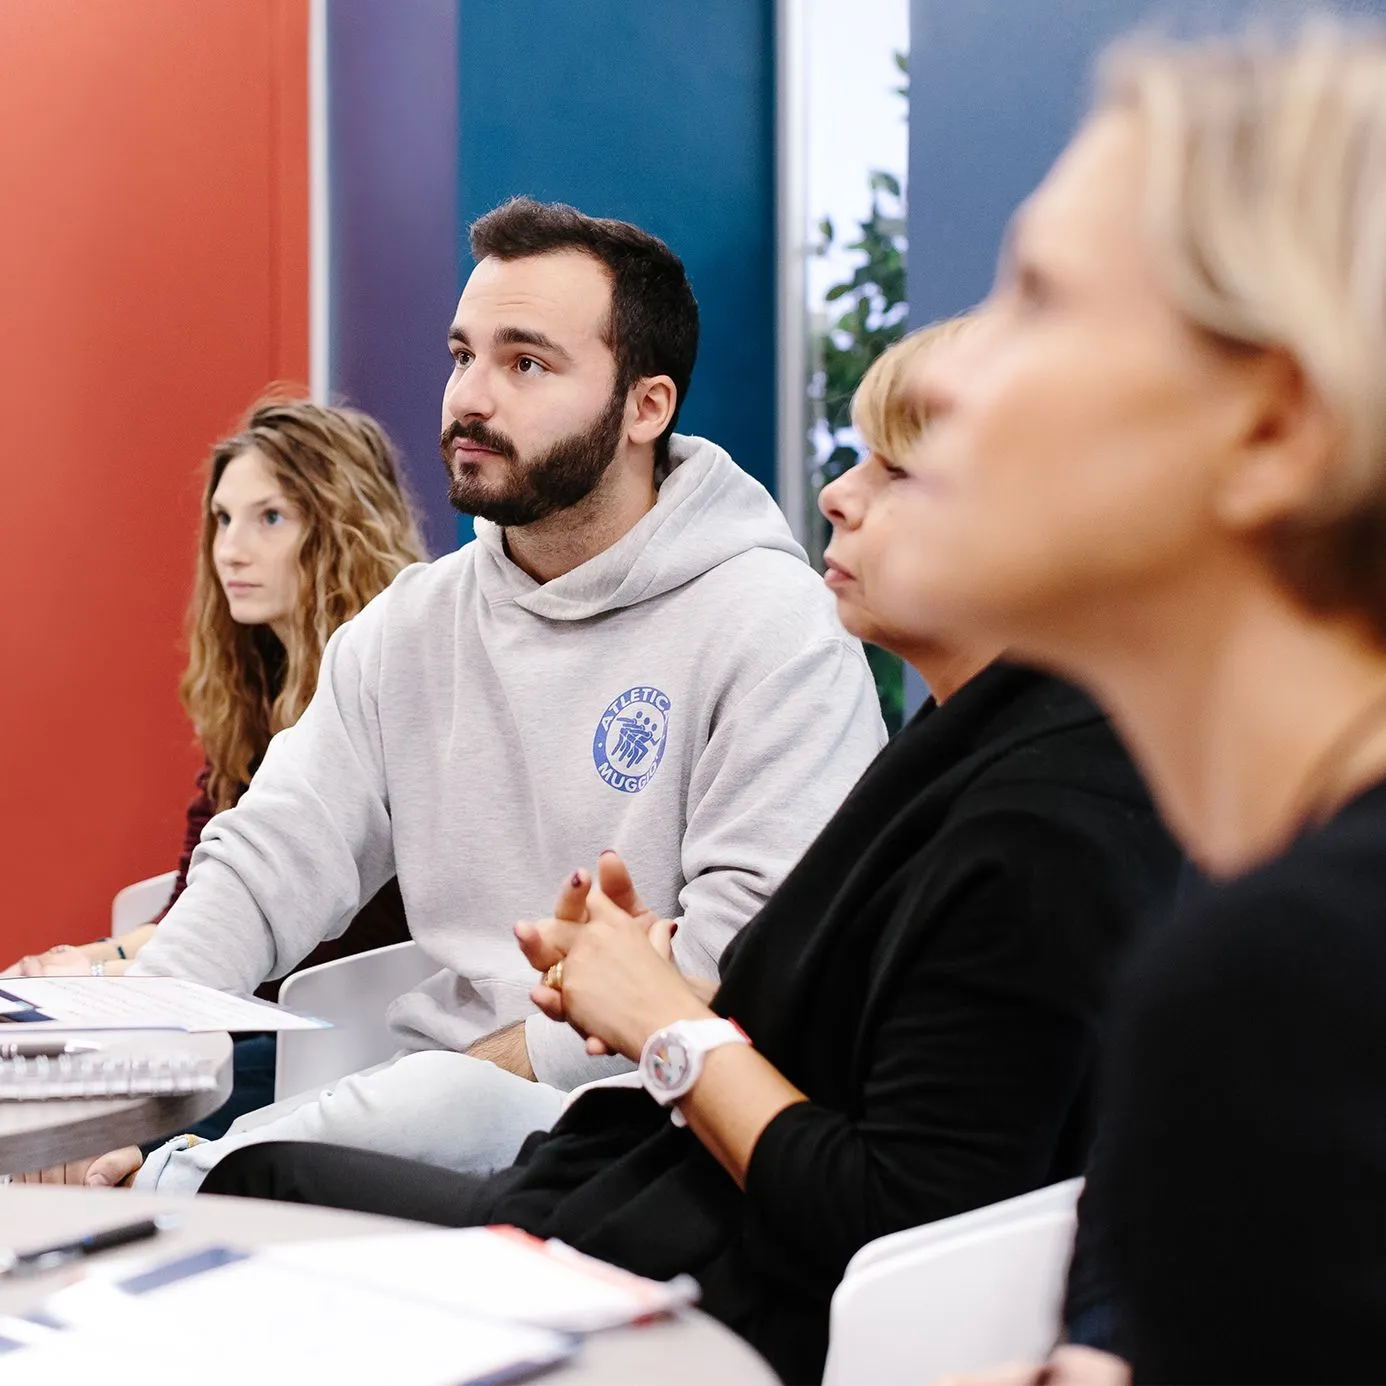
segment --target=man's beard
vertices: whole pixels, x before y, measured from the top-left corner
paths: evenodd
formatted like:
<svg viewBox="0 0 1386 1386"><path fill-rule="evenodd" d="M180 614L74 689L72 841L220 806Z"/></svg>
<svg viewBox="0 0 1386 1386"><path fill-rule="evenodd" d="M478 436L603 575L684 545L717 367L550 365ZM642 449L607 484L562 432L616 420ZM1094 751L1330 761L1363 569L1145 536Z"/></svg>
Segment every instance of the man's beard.
<svg viewBox="0 0 1386 1386"><path fill-rule="evenodd" d="M503 527L520 527L534 523L577 504L592 493L612 463L623 432L626 391L616 389L599 417L586 429L561 440L532 461L520 462L511 440L476 420L466 423L454 421L441 433L440 450L449 478L449 501L458 512L485 519ZM481 481L479 463L453 462L451 455L454 444L463 439L494 451L507 465L507 477L496 485Z"/></svg>

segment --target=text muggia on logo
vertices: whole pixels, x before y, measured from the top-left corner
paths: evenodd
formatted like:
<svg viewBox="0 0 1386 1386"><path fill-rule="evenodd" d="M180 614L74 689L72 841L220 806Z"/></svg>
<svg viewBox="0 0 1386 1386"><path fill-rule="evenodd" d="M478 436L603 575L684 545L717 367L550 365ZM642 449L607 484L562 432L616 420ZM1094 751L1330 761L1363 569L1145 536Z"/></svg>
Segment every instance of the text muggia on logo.
<svg viewBox="0 0 1386 1386"><path fill-rule="evenodd" d="M617 791L637 793L648 784L662 760L668 731L669 698L658 689L648 686L637 686L623 692L609 704L601 716L593 738L593 760L600 778Z"/></svg>

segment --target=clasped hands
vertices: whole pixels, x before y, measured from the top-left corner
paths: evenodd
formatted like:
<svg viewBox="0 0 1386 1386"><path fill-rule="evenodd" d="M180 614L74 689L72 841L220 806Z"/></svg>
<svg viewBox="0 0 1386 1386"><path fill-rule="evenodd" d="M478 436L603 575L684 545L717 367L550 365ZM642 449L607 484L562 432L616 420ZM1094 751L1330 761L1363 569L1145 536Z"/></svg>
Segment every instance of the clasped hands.
<svg viewBox="0 0 1386 1386"><path fill-rule="evenodd" d="M515 935L527 960L540 974L562 962L561 989L539 983L531 990L531 999L548 1018L566 1022L586 1038L589 1054L618 1053L637 1060L648 1036L677 1020L707 1018L715 1014L672 961L672 937L678 925L659 918L641 901L623 860L610 850L598 859L595 881L587 871L577 871L564 885L552 918L516 923Z"/></svg>

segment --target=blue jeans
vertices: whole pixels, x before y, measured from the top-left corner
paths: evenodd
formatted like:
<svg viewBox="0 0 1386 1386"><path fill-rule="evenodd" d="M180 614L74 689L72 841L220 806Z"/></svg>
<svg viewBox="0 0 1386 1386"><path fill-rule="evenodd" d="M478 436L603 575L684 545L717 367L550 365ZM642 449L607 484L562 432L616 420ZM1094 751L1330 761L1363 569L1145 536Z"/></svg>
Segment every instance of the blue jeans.
<svg viewBox="0 0 1386 1386"><path fill-rule="evenodd" d="M209 1141L217 1140L224 1135L235 1120L243 1115L267 1106L274 1100L277 1043L275 1034L244 1034L233 1040L233 1084L231 1094L222 1106L188 1129L188 1133ZM162 1139L141 1147L146 1155L163 1145Z"/></svg>

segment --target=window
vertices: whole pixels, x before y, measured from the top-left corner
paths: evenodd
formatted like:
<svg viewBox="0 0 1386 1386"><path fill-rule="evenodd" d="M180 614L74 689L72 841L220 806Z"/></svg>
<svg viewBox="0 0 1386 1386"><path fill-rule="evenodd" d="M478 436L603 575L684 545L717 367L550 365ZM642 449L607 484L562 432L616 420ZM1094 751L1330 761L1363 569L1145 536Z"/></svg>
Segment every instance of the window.
<svg viewBox="0 0 1386 1386"><path fill-rule="evenodd" d="M812 561L820 568L831 530L815 504L820 488L860 459L862 442L850 425L850 399L870 363L906 331L906 226L909 0L788 0L782 5L781 100L782 164L781 254L792 280L783 288L781 338L798 333L797 349L782 351L781 368L799 399L781 397L781 496ZM883 651L868 649L888 729L897 730L903 717L904 687L901 661Z"/></svg>

